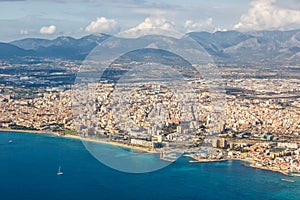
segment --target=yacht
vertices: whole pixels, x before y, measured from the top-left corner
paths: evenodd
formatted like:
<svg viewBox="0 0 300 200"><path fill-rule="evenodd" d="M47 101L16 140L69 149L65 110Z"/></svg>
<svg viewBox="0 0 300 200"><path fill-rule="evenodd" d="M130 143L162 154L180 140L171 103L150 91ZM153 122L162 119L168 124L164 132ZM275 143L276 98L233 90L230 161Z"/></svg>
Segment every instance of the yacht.
<svg viewBox="0 0 300 200"><path fill-rule="evenodd" d="M64 174L61 170L61 166L60 165L57 173L58 177L59 175L63 175Z"/></svg>
<svg viewBox="0 0 300 200"><path fill-rule="evenodd" d="M295 182L295 180L285 179L281 179L282 181L287 182L291 182L291 183Z"/></svg>

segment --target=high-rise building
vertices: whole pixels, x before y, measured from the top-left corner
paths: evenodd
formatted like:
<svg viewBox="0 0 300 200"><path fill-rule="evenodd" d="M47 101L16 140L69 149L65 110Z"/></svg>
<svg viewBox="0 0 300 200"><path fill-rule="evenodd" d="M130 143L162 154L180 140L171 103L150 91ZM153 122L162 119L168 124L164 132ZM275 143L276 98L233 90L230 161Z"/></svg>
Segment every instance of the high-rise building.
<svg viewBox="0 0 300 200"><path fill-rule="evenodd" d="M227 148L227 140L223 138L220 140L220 147L223 148Z"/></svg>
<svg viewBox="0 0 300 200"><path fill-rule="evenodd" d="M181 126L177 126L177 133L181 134L182 132L182 127Z"/></svg>
<svg viewBox="0 0 300 200"><path fill-rule="evenodd" d="M212 146L215 148L219 148L220 146L220 140L218 139L212 139Z"/></svg>

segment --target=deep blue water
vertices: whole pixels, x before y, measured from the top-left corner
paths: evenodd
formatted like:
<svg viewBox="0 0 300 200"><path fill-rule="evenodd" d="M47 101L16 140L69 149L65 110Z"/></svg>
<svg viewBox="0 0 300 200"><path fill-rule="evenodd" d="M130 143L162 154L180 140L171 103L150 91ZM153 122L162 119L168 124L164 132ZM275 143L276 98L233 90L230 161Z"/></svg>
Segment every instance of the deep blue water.
<svg viewBox="0 0 300 200"><path fill-rule="evenodd" d="M278 173L245 167L238 161L232 161L216 163L188 163L188 158L182 157L176 162L163 169L153 172L141 174L133 174L116 171L102 164L89 154L80 140L56 137L51 135L41 135L33 134L0 132L0 200L18 199L27 200L44 200L48 199L59 200L96 199L100 200L111 199L165 199L186 199L213 200L217 199L268 200L300 200L300 177L289 178L297 181L294 183L282 182L280 178L288 178ZM65 174L61 176L57 176L56 172L60 164ZM100 149L104 144L99 144ZM13 143L7 142L13 139Z"/></svg>

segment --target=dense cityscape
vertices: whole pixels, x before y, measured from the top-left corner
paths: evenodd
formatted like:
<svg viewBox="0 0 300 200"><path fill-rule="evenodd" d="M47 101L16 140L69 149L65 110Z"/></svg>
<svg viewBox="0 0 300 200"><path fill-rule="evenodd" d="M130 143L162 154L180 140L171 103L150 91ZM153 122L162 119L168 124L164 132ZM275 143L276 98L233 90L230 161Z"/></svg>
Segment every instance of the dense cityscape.
<svg viewBox="0 0 300 200"><path fill-rule="evenodd" d="M39 79L33 79L30 75L15 77L5 75L5 82L1 84L1 112L0 125L2 129L37 131L43 133L51 132L63 136L77 136L82 139L89 139L106 142L147 151L158 152L162 154L161 158L174 163L175 159L170 158L173 151L182 151L197 162L218 161L232 159L250 161L251 166L280 172L287 174L300 171L300 118L299 89L300 81L296 74L287 78L276 76L270 77L268 72L259 74L262 77L247 77L247 70L234 66L236 70L221 69L222 81L226 90L224 111L226 119L218 121L219 125L213 136L209 135L212 131L211 122L212 98L206 84L192 80L187 81L187 85L194 89L188 99L198 99L190 104L184 104L165 86L152 83L142 84L136 87L131 85L130 92L130 102L122 102L122 87L116 87L116 83L103 82L88 85L90 90L77 90L61 81L43 82L54 86L41 85L35 86L41 83ZM212 149L208 152L201 149L209 144ZM3 62L1 69L8 69L12 67ZM35 87L26 87L22 85L30 83ZM67 66L77 66L73 63L66 63ZM91 100L88 94L93 93ZM253 68L251 73L258 70ZM293 65L292 70L298 67ZM59 73L64 76L68 73ZM57 71L51 74L57 75ZM11 85L19 82L19 85ZM81 102L84 106L78 106ZM128 107L122 107L125 103ZM72 73L77 70L72 69ZM232 78L233 74L237 78ZM19 79L14 81L10 79Z"/></svg>
<svg viewBox="0 0 300 200"><path fill-rule="evenodd" d="M197 0L180 1L146 0L72 0L0 0L0 200L17 200L23 199L88 200L154 200L299 200L300 194L300 0L215 0L211 1Z"/></svg>

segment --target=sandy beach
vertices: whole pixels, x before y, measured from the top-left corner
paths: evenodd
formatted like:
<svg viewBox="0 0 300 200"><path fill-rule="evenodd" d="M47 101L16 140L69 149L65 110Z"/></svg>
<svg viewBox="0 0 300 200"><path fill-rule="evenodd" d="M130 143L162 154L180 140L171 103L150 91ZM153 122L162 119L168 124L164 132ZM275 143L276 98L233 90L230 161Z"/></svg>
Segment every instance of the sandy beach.
<svg viewBox="0 0 300 200"><path fill-rule="evenodd" d="M0 132L22 132L26 133L39 134L50 134L58 136L60 136L61 133L60 132L46 131L32 130L28 130L14 129L0 128Z"/></svg>
<svg viewBox="0 0 300 200"><path fill-rule="evenodd" d="M54 135L60 137L76 139L80 140L84 143L85 142L94 142L99 143L112 145L120 147L133 149L141 151L148 153L160 153L154 149L147 148L129 145L111 141L111 142L106 141L98 139L85 138L81 137L78 135L74 135L64 134L60 132L43 131L33 130L25 130L7 129L0 129L0 132L18 132L22 133L22 132L26 133L39 134L49 134Z"/></svg>
<svg viewBox="0 0 300 200"><path fill-rule="evenodd" d="M160 152L153 150L155 149L146 148L135 146L124 144L116 142L110 141L112 142L102 140L87 138L83 138L79 136L73 135L61 135L61 137L76 139L78 139L82 141L83 143L86 142L94 142L99 143L112 145L120 147L133 149L146 152L149 153L158 153Z"/></svg>

